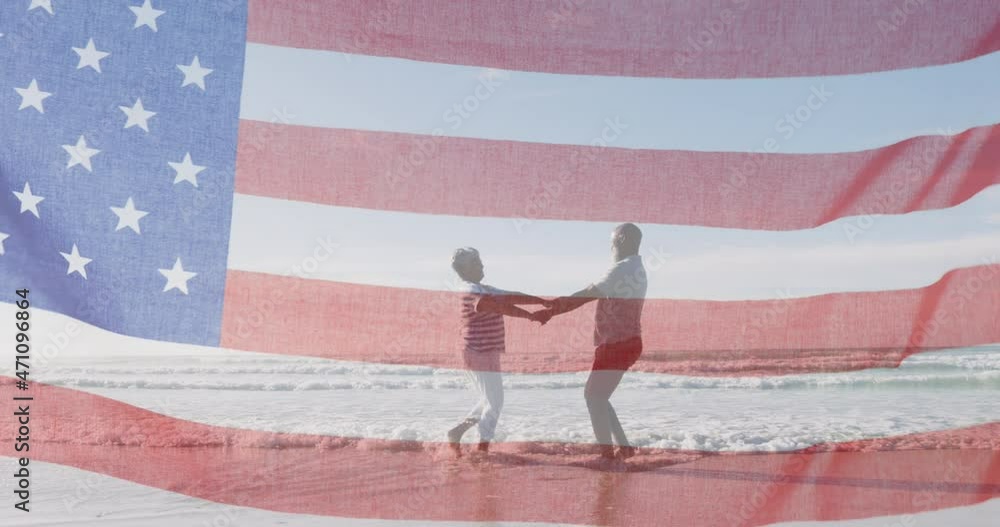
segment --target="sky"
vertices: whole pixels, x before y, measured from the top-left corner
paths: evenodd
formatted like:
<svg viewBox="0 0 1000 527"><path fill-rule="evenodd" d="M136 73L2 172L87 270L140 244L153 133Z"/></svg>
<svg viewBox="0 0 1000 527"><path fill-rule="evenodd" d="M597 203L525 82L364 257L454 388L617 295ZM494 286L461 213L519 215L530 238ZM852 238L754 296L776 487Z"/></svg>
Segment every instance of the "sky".
<svg viewBox="0 0 1000 527"><path fill-rule="evenodd" d="M718 151L756 151L769 136L780 140L780 153L846 152L881 147L909 137L992 124L1000 120L1000 100L994 94L1000 79L1000 52L950 65L856 75L762 79L674 79L572 75L503 71L473 67L250 44L247 49L241 117L267 121L276 109L286 109L293 115L292 124L429 134L437 127L449 136L588 145L604 126L605 119L619 117L628 127L612 147ZM775 127L781 118L808 102L815 90L826 93L825 102L814 98L811 114L790 138ZM447 110L473 96L484 79L491 79L487 89L479 89L480 105L454 119Z"/></svg>
<svg viewBox="0 0 1000 527"><path fill-rule="evenodd" d="M957 64L871 74L771 79L699 80L586 76L517 72L318 51L297 50L252 44L248 47L241 118L273 121L276 112L288 117L291 124L427 134L436 130L447 136L588 145L613 119L626 127L608 147L760 152L770 137L781 153L847 152L876 148L919 135L948 134L1000 122L1000 100L994 94L1000 82L1000 52ZM832 291L897 289L929 285L949 269L1000 261L1000 192L995 186L956 208L877 219L856 238L845 235L844 224L859 222L856 217L808 230L773 232L645 224L644 255L653 264L667 258L651 276L650 297L726 299L804 296ZM569 294L597 278L609 264L608 238L613 222L535 221L519 228L511 219L434 216L330 207L281 212L282 204L237 197L229 266L285 274L323 237L339 241L343 254L325 263L311 277L363 283L441 289L450 283L449 257L454 246L478 246L488 269L486 281L501 287L550 294ZM262 238L269 244L248 243Z"/></svg>

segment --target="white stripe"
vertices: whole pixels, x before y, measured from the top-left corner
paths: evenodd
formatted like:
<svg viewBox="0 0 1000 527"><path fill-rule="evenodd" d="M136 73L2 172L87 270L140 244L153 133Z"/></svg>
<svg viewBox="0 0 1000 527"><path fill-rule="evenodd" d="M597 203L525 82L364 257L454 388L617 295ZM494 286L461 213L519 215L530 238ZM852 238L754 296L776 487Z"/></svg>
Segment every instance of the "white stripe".
<svg viewBox="0 0 1000 527"><path fill-rule="evenodd" d="M36 527L59 525L76 525L85 520L88 525L132 527L163 527L213 525L236 525L245 527L285 525L300 527L451 527L556 526L551 523L419 521L348 518L279 512L216 503L72 467L43 462L31 462L38 480L48 482L49 486L43 491L32 495L33 512L21 516L19 526ZM852 520L771 524L775 527L902 527L927 526L995 527L995 519L1000 515L1000 499L993 499L980 504L907 514ZM13 459L1 458L5 464L13 464ZM601 503L596 497L588 502Z"/></svg>
<svg viewBox="0 0 1000 527"><path fill-rule="evenodd" d="M278 356L140 339L105 331L38 308L32 312L34 350L31 379L90 392L173 417L213 425L256 430L364 438L442 441L446 430L460 421L476 401L463 371ZM978 349L911 356L899 369L755 378L703 378L633 372L626 376L613 401L632 442L640 446L721 451L786 451L830 441L839 442L965 427L999 420L1000 413L991 396L1000 386L1000 350ZM589 443L594 441L583 396L586 373L576 374L505 374L506 400L496 438L501 441L531 441ZM86 430L92 422L82 415L78 423L63 423L63 430L73 430L76 437L114 441L107 430ZM13 320L14 305L0 303L0 319ZM13 362L0 364L0 374L11 377ZM138 437L121 437L121 444L134 444Z"/></svg>
<svg viewBox="0 0 1000 527"><path fill-rule="evenodd" d="M347 60L341 53L248 43L240 118L261 121L283 120L296 125L430 134L436 129L447 136L588 145L601 136L613 147L710 151L759 151L769 138L775 140L779 152L813 153L858 151L880 147L914 136L957 132L972 127L1000 123L1000 100L995 95L995 86L1000 85L1000 52L958 64L857 75L795 78L710 80L588 76L485 70L481 68L356 55ZM617 118L624 126L613 140L605 120Z"/></svg>
<svg viewBox="0 0 1000 527"><path fill-rule="evenodd" d="M450 256L455 247L477 246L486 266L486 284L539 295L567 295L597 280L610 265L609 236L615 223L539 220L520 232L512 219L417 214L339 207L237 194L234 201L228 265L230 269L355 283L452 291L456 280L450 266ZM832 292L908 289L929 285L953 268L1000 263L1000 224L983 220L987 213L1000 208L1000 186L992 186L958 207L900 215L874 216L863 221L850 217L813 229L794 231L760 231L665 225L642 225L644 256L649 277L648 298L751 299L799 297ZM845 225L868 227L853 237L845 233Z"/></svg>

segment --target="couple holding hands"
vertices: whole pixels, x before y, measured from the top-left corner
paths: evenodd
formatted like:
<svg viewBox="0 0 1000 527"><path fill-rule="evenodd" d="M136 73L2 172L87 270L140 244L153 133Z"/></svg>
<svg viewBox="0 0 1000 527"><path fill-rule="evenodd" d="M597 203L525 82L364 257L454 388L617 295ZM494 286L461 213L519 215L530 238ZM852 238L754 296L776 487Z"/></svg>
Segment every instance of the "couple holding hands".
<svg viewBox="0 0 1000 527"><path fill-rule="evenodd" d="M457 455L461 455L460 440L465 432L476 425L480 438L477 449L484 454L488 451L504 401L500 356L505 350L504 316L523 318L545 324L553 317L576 309L591 301L597 300L594 325L595 358L585 391L585 398L596 440L605 459L624 459L634 455L634 449L628 442L610 399L626 370L637 361L642 351L640 319L647 287L645 268L638 253L642 234L637 225L627 223L616 226L611 237L612 253L614 264L600 280L569 296L548 300L522 293L505 291L483 284L484 268L477 249L461 247L453 253L452 266L465 286L461 314L464 364L480 400L463 421L448 432L449 443ZM518 305L542 305L544 309L530 313Z"/></svg>

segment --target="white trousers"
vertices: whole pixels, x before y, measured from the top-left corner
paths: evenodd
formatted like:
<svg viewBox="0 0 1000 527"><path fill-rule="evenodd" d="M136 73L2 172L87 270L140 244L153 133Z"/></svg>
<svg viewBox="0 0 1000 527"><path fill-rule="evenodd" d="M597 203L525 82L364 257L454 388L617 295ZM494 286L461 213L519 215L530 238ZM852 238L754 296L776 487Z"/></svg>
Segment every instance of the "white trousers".
<svg viewBox="0 0 1000 527"><path fill-rule="evenodd" d="M477 403L467 415L468 419L477 419L480 441L492 441L504 401L504 395L501 371L483 371L467 370L467 374L478 397Z"/></svg>

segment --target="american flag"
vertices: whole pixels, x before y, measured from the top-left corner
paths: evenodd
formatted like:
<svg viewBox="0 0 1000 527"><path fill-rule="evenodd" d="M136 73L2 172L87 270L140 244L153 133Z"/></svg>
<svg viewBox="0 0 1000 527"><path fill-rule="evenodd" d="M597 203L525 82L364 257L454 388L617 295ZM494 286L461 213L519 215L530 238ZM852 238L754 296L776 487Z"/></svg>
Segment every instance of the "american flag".
<svg viewBox="0 0 1000 527"><path fill-rule="evenodd" d="M86 524L162 525L156 522L295 525L498 522L617 525L743 525L884 518L884 522L982 520L982 504L1000 495L1000 425L987 407L975 419L932 422L908 408L884 426L859 421L857 429L822 432L827 410L810 407L794 418L822 431L806 445L780 429L760 448L710 433L655 428L634 458L612 470L593 470L591 438L566 429L502 434L489 463L468 466L449 459L444 436L427 437L416 422L436 423L442 408L417 408L429 396L350 395L342 428L335 413L315 410L314 391L358 392L382 374L445 376L463 368L458 325L461 295L447 262L452 248L473 245L482 252L489 282L547 297L570 294L606 269L607 235L621 221L640 223L650 284L642 319L644 353L629 375L643 385L710 386L675 408L649 393L636 395L656 428L684 413L724 422L709 407L732 389L764 390L794 382L816 385L901 369L911 360L1000 343L1000 105L1000 4L993 0L845 0L821 4L787 0L468 1L226 0L9 0L0 4L0 309L3 346L14 341L15 289L30 289L32 326L32 464L40 510L14 518L17 525L43 521L55 508ZM578 383L592 363L593 310L584 308L540 327L515 319L506 328L508 389ZM270 363L278 374L351 372L346 381L228 383L223 374L246 373ZM161 512L134 517L125 500L98 500L96 488L109 488ZM222 393L242 388L277 394L249 410ZM995 371L965 377L981 397L996 397ZM879 407L896 403L863 385L843 397ZM45 473L82 482L46 502ZM3 365L3 405L18 395L14 367ZM0 438L13 444L17 419L4 408ZM513 406L501 417L517 424L517 413L557 410ZM192 385L177 380L192 368L209 375ZM396 413L387 429L364 423ZM2 453L12 468L20 453Z"/></svg>

